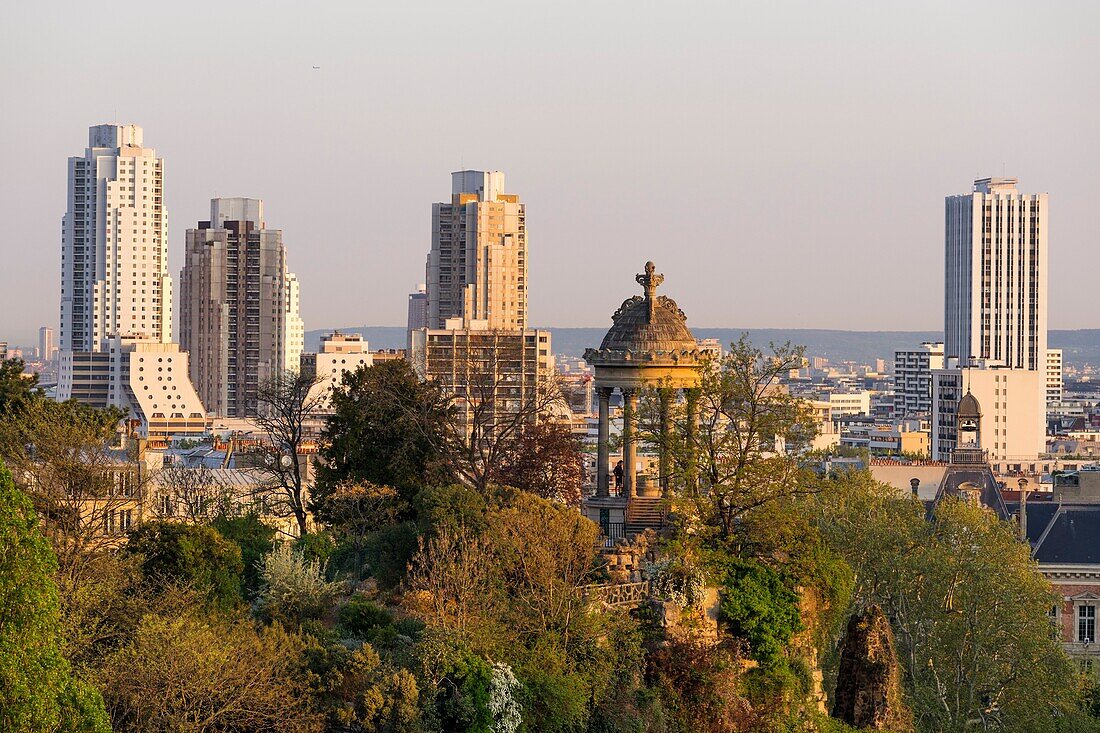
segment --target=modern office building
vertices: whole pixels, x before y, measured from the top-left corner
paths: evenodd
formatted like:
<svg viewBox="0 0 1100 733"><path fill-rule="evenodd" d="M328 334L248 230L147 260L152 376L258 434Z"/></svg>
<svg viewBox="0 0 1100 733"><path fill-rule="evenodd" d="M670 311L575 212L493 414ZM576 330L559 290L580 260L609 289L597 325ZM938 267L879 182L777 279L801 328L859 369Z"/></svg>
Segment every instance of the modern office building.
<svg viewBox="0 0 1100 733"><path fill-rule="evenodd" d="M299 290L297 278L288 270L286 249L281 230L266 228L263 200L246 198L216 198L211 201L210 221L200 221L197 228L187 230L185 262L181 275L180 326L182 347L190 353L190 377L208 409L218 416L244 418L256 414L258 389L264 381L287 370L298 370L304 337L303 327L299 314Z"/></svg>
<svg viewBox="0 0 1100 733"><path fill-rule="evenodd" d="M43 361L48 362L54 359L57 350L54 329L49 327L40 327L39 332L38 357Z"/></svg>
<svg viewBox="0 0 1100 733"><path fill-rule="evenodd" d="M940 342L924 342L919 350L896 351L894 362L894 381L895 417L908 417L930 413L932 408L931 401L932 391L931 382L933 369L941 369L944 365L944 344Z"/></svg>
<svg viewBox="0 0 1100 733"><path fill-rule="evenodd" d="M167 213L163 203L164 164L152 148L144 147L141 126L108 124L90 127L88 145L83 156L68 158L68 208L63 220L59 349L66 351L101 352L112 335L132 334L166 343L171 342L171 281L167 265Z"/></svg>
<svg viewBox="0 0 1100 733"><path fill-rule="evenodd" d="M1063 369L1063 354L1061 349L1047 349L1046 355L1045 382L1045 399L1048 404L1062 402L1064 390Z"/></svg>
<svg viewBox="0 0 1100 733"><path fill-rule="evenodd" d="M945 356L965 365L974 358L1016 369L1044 371L1047 345L1047 296L1048 194L1020 194L1016 178L987 178L974 181L972 193L946 197L945 248Z"/></svg>
<svg viewBox="0 0 1100 733"><path fill-rule="evenodd" d="M492 330L524 330L527 326L527 248L525 206L516 194L504 193L504 174L498 171L488 172L466 170L453 173L450 202L432 204L432 243L426 266L427 328L442 329L448 319L461 318L465 326L474 321L485 321Z"/></svg>
<svg viewBox="0 0 1100 733"><path fill-rule="evenodd" d="M103 350L90 352L62 351L58 390L63 399L71 398L95 407L118 406L128 411L139 436L158 443L166 442L172 435L202 434L208 431L210 423L203 405L188 376L188 354L180 351L179 345L142 337L111 337Z"/></svg>
<svg viewBox="0 0 1100 733"><path fill-rule="evenodd" d="M422 328L428 327L428 309L426 288L426 284L421 283L417 285L416 291L409 294L408 298L407 331L411 331Z"/></svg>

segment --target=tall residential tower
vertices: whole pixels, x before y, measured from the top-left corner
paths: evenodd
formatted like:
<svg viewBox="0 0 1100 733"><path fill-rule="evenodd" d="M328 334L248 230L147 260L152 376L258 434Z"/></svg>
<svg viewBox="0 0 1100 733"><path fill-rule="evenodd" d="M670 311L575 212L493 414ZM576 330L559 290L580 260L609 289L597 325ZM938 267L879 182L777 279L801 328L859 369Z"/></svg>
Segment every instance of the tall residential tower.
<svg viewBox="0 0 1100 733"><path fill-rule="evenodd" d="M172 340L171 287L167 258L167 214L163 201L164 165L153 149L144 147L141 126L108 124L90 127L88 145L83 156L68 159L68 208L63 220L59 348L58 399L73 399L98 407L115 406L125 408L138 423L137 432L148 439L165 440L177 433L202 433L208 428L207 413L187 378L187 357Z"/></svg>
<svg viewBox="0 0 1100 733"><path fill-rule="evenodd" d="M190 352L190 375L198 391L212 413L227 417L249 417L256 413L258 388L265 379L288 370L298 371L304 335L298 308L298 282L287 266L287 254L281 230L265 228L263 200L246 198L216 198L211 201L210 221L200 221L197 229L187 230L185 264L181 274L180 330L182 347Z"/></svg>
<svg viewBox="0 0 1100 733"><path fill-rule="evenodd" d="M107 124L90 127L88 145L83 156L68 158L68 208L63 220L62 255L61 314L58 346L62 351L97 352L104 350L111 335L135 334L164 343L171 342L171 281L167 265L167 212L163 203L164 164L152 148L144 147L141 126Z"/></svg>
<svg viewBox="0 0 1100 733"><path fill-rule="evenodd" d="M468 170L452 173L451 202L434 204L432 215L432 243L426 266L427 286L427 328L445 328L447 319L460 318L467 327L472 321L485 321L488 328L495 330L523 330L527 325L527 249L525 207L517 195L504 193L504 174L498 171L488 172Z"/></svg>

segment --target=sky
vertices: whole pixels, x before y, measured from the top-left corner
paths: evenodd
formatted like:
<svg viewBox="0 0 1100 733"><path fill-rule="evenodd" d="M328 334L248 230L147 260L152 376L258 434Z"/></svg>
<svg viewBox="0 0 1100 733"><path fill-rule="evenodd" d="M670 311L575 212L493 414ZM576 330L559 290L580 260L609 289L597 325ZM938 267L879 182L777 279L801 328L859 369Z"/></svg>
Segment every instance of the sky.
<svg viewBox="0 0 1100 733"><path fill-rule="evenodd" d="M1021 191L1050 193L1049 327L1100 327L1095 298L1100 249L1095 216L1100 199L1100 2L618 2L225 2L18 2L0 13L0 340L31 344L38 328L58 321L61 221L66 205L66 159L84 153L89 125L111 122L137 123L165 162L171 269L178 290L185 231L206 217L214 195L264 198L268 227L282 228L291 267L300 279L305 328L404 324L409 290L424 278L432 202L449 199L451 170L504 170L508 189L527 203L531 324L538 326L600 326L637 287L632 278L650 258L667 277L662 291L676 299L694 326L904 330L943 327L943 197L969 191L974 177L1005 174L1019 177Z"/></svg>

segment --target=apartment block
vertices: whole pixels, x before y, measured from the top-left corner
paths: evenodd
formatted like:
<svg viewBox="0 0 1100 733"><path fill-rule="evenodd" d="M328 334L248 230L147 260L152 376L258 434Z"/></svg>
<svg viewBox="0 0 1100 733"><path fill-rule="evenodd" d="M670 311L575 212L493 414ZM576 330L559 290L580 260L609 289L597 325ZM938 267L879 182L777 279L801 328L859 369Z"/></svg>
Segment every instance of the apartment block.
<svg viewBox="0 0 1100 733"><path fill-rule="evenodd" d="M894 362L894 383L895 417L909 417L931 413L932 381L932 370L944 367L944 344L940 342L924 342L919 350L896 351Z"/></svg>

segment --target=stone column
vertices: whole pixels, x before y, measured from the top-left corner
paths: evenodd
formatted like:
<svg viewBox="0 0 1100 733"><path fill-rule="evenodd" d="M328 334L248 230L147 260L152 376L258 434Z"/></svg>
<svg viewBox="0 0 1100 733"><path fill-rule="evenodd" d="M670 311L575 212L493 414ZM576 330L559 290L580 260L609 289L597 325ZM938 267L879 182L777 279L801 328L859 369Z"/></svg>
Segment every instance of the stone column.
<svg viewBox="0 0 1100 733"><path fill-rule="evenodd" d="M637 402L637 393L635 389L623 389L624 406L623 429L623 453L624 473L623 484L624 494L628 497L633 497L637 495L637 482L636 469L637 459L635 439Z"/></svg>
<svg viewBox="0 0 1100 733"><path fill-rule="evenodd" d="M671 474L670 437L670 408L675 395L675 390L668 388L660 388L659 393L659 466L660 484L663 494L668 495L670 472Z"/></svg>
<svg viewBox="0 0 1100 733"><path fill-rule="evenodd" d="M613 389L608 387L598 387L598 412L599 416L598 427L597 497L609 497L609 401Z"/></svg>

